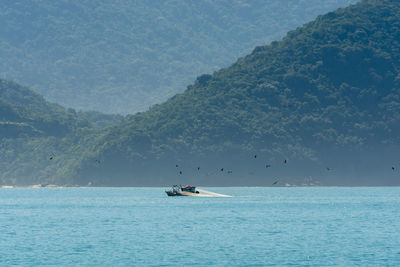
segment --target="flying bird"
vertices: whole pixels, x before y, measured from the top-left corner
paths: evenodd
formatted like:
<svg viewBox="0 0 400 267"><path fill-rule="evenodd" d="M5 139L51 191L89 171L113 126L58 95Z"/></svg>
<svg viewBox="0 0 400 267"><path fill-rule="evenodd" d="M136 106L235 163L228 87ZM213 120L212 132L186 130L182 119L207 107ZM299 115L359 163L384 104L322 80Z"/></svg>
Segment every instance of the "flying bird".
<svg viewBox="0 0 400 267"><path fill-rule="evenodd" d="M198 167L197 170L200 170L200 167Z"/></svg>
<svg viewBox="0 0 400 267"><path fill-rule="evenodd" d="M266 168L270 168L272 166L268 164L267 163Z"/></svg>
<svg viewBox="0 0 400 267"><path fill-rule="evenodd" d="M286 158L284 161L285 165L287 162Z"/></svg>
<svg viewBox="0 0 400 267"><path fill-rule="evenodd" d="M95 162L99 164L100 164L100 160L96 159Z"/></svg>
<svg viewBox="0 0 400 267"><path fill-rule="evenodd" d="M182 171L180 171L179 174L182 175Z"/></svg>
<svg viewBox="0 0 400 267"><path fill-rule="evenodd" d="M271 185L276 185L278 182L278 180L277 180Z"/></svg>
<svg viewBox="0 0 400 267"><path fill-rule="evenodd" d="M326 167L327 171L328 171L332 170L328 167Z"/></svg>
<svg viewBox="0 0 400 267"><path fill-rule="evenodd" d="M177 165L176 163L176 167L179 167L178 163Z"/></svg>
<svg viewBox="0 0 400 267"><path fill-rule="evenodd" d="M395 167L393 165L392 168L393 172L395 169Z"/></svg>
<svg viewBox="0 0 400 267"><path fill-rule="evenodd" d="M257 155L254 155L254 158L257 158Z"/></svg>
<svg viewBox="0 0 400 267"><path fill-rule="evenodd" d="M231 174L232 172L232 170L228 170L228 173Z"/></svg>

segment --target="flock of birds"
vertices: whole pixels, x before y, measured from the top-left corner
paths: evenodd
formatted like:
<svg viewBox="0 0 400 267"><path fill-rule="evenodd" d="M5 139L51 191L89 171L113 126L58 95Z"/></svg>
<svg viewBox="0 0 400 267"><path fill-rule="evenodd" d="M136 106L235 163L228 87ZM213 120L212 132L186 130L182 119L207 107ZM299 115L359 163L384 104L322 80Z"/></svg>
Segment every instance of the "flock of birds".
<svg viewBox="0 0 400 267"><path fill-rule="evenodd" d="M54 159L55 158L55 154L53 153L52 152L49 158L50 161ZM277 185L279 181L279 178L272 183L272 185ZM266 164L265 167L267 169L272 167L271 164ZM98 164L99 164L102 162L98 159L93 160ZM283 163L284 164L288 164L288 160L284 158ZM233 172L232 170L228 170L226 171L228 174L232 174ZM392 171L395 171L397 169L395 168L397 167L393 166L391 167ZM226 169L222 167L221 169L220 167L220 172L224 172L225 170ZM333 170L329 167L326 167L327 172ZM180 170L179 170L179 175L182 175L184 171ZM201 167L199 166L198 165L197 170L200 171ZM174 167L179 168L179 166L177 163ZM257 155L255 153L254 158L255 159L257 159ZM210 174L216 174L214 173L216 172L212 173ZM208 175L210 175L209 173Z"/></svg>
<svg viewBox="0 0 400 267"><path fill-rule="evenodd" d="M277 185L280 181L277 177L276 180L271 184L273 185ZM267 169L272 167L272 165L267 163L265 166ZM333 169L329 167L326 167L326 171L332 171ZM283 164L288 164L288 160L286 159L284 159L283 162ZM395 171L397 167L393 166L391 167L392 171ZM232 174L233 172L232 170L228 170L227 172L228 174ZM220 172L224 172L225 169L224 168L220 168ZM179 172L179 175L182 175L183 173L183 171L181 169ZM257 154L253 155L254 159L257 159ZM215 172L207 174L207 176L211 174L215 174L217 172ZM177 168L179 168L179 165L177 164L174 166ZM198 172L200 169L200 167L197 167Z"/></svg>
<svg viewBox="0 0 400 267"><path fill-rule="evenodd" d="M273 185L277 185L279 181L279 179L277 179L271 184ZM272 165L267 163L265 166L267 169L272 167ZM288 160L286 159L284 159L283 162L283 164L288 164ZM231 170L227 170L226 172L229 174L231 174L234 172ZM226 171L225 170L226 169L222 167L219 171L222 172ZM183 173L183 171L181 170L178 171L179 175L182 175ZM257 154L253 155L254 159L257 159ZM207 176L213 174L217 173L215 172L207 174ZM174 166L177 168L179 168L179 165L177 164ZM326 169L329 171L332 169L328 167ZM197 167L198 172L200 169L200 167Z"/></svg>

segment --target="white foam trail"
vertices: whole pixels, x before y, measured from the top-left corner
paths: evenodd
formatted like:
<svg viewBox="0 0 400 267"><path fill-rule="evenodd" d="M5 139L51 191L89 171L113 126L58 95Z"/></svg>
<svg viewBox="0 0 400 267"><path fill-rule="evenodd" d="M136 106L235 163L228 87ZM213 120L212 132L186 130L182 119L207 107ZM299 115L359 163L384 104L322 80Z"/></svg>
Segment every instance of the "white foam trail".
<svg viewBox="0 0 400 267"><path fill-rule="evenodd" d="M220 194L204 190L200 189L195 189L199 192L198 196L201 197L233 197L229 195Z"/></svg>

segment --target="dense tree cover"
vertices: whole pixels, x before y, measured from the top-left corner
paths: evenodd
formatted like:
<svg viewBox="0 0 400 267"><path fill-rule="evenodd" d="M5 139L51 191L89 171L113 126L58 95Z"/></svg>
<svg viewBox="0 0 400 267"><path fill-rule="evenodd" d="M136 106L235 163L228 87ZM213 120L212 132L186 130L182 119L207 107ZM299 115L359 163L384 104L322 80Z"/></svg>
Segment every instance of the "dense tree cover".
<svg viewBox="0 0 400 267"><path fill-rule="evenodd" d="M0 113L1 127L0 138L5 137L16 137L20 135L35 136L54 136L61 137L79 128L88 127L90 122L85 118L77 116L74 110L68 110L56 104L52 104L48 102L41 96L29 89L8 81L0 79Z"/></svg>
<svg viewBox="0 0 400 267"><path fill-rule="evenodd" d="M103 115L81 113L66 124L63 118L73 111L51 106L62 111L53 117L62 125L67 125L72 132L59 136L49 134L36 137L46 130L28 122L13 105L24 101L24 97L17 97L15 104L2 97L1 108L8 115L4 122L11 122L29 137L3 138L0 144L0 170L3 183L23 184L43 181L61 184L100 185L163 185L179 183L191 183L203 185L270 185L276 180L282 183L300 184L311 181L325 185L399 185L400 76L400 2L392 0L365 0L358 4L329 13L291 32L281 41L255 48L251 54L239 59L231 66L213 73L199 76L182 94L178 94L162 104L152 106L149 111L125 117L119 124L102 129L91 126L95 118L106 126L112 119L99 119ZM86 118L90 126L77 127ZM47 157L53 153L58 157L50 161ZM40 98L31 103L40 103Z"/></svg>
<svg viewBox="0 0 400 267"><path fill-rule="evenodd" d="M300 181L307 175L316 175L326 184L399 184L398 172L395 178L390 167L398 162L400 107L400 2L392 0L365 0L358 4L329 13L291 32L281 41L257 48L249 55L240 59L228 68L219 70L212 75L201 75L184 93L176 95L163 104L154 106L147 112L130 116L119 126L107 131L92 152L104 161L103 167L92 167L91 159L82 164L76 179L85 183L92 178L100 184L150 185L170 181L195 181L207 184L269 184L274 175L282 174L283 168L266 173L259 172L257 177L248 177L245 172L256 167L251 155L256 153L263 161L262 168L266 162L282 163L283 159L289 158L292 166L285 169L286 179ZM215 169L219 166L229 166L235 169L237 176L198 176L193 170L198 163ZM177 162L191 170L180 178L174 166ZM330 175L320 173L333 164L336 170L334 181Z"/></svg>
<svg viewBox="0 0 400 267"><path fill-rule="evenodd" d="M179 92L199 74L213 71L232 63L237 57L245 55L255 46L262 45L281 38L286 32L314 18L318 15L355 2L357 0L267 0L245 1L238 0L208 1L177 1L173 0L139 1L132 0L120 1L109 0L101 1L84 0L80 1L24 0L3 2L0 14L0 77L19 82L36 90L48 99L69 107L87 110L91 109L113 113L127 113L147 109L150 105L161 102Z"/></svg>
<svg viewBox="0 0 400 267"><path fill-rule="evenodd" d="M66 109L56 104L49 103L41 96L29 89L12 82L0 79L0 184L14 184L25 185L39 183L67 183L68 179L56 180L60 177L71 176L70 172L75 169L79 161L83 156L86 149L95 139L104 128L122 120L121 116L107 115L94 112L76 112L72 109Z"/></svg>

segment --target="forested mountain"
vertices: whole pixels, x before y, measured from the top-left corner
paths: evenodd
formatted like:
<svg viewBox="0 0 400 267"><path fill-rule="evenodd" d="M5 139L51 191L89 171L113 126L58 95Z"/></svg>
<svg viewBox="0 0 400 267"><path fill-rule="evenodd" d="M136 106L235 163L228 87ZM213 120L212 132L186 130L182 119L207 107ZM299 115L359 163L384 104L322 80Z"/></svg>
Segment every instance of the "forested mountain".
<svg viewBox="0 0 400 267"><path fill-rule="evenodd" d="M89 126L89 121L76 115L75 111L66 109L56 104L52 104L44 100L44 98L31 90L25 87L20 86L14 83L0 79L0 138L5 137L34 136L54 136L61 137L74 131L75 129Z"/></svg>
<svg viewBox="0 0 400 267"><path fill-rule="evenodd" d="M110 129L94 147L93 155L102 159L103 165L95 166L91 157L82 164L75 181L84 184L90 182L105 185L156 185L172 183L192 183L214 185L268 185L277 178L280 182L297 184L313 179L325 185L369 185L400 184L400 177L398 172L400 135L400 2L392 0L365 0L358 4L331 12L290 33L281 41L258 47L249 55L240 59L228 68L219 70L212 75L202 75L182 94L178 94L163 104L154 106L147 112L129 116L120 126Z"/></svg>
<svg viewBox="0 0 400 267"><path fill-rule="evenodd" d="M13 126L11 134L2 133L0 144L0 179L3 184L30 184L42 182L73 185L152 186L175 184L220 185L283 185L287 184L354 185L400 185L400 41L400 2L392 0L363 0L358 4L323 15L302 27L290 32L280 41L257 47L248 55L239 59L231 66L213 73L199 76L182 94L178 94L162 104L151 107L149 111L125 117L110 117L97 113L76 112L47 102L28 89L6 81L0 83L1 127ZM120 121L119 125L112 125L113 121Z"/></svg>
<svg viewBox="0 0 400 267"><path fill-rule="evenodd" d="M152 104L160 103L175 94L184 90L186 85L201 73L208 73L230 64L238 57L249 53L252 48L281 38L288 30L293 29L323 13L356 2L356 0L268 0L243 1L239 0L207 1L178 1L174 0L138 1L131 0L121 1L107 0L103 1L35 0L3 1L0 14L0 77L16 81L36 90L50 100L66 106L85 110L89 109L112 113L127 113L145 110Z"/></svg>
<svg viewBox="0 0 400 267"><path fill-rule="evenodd" d="M47 102L44 98L30 89L9 81L0 79L0 184L11 184L28 185L38 183L64 183L56 178L68 176L76 167L90 143L104 128L122 120L122 116L100 114L95 112L76 112L72 109L65 109L59 105Z"/></svg>

